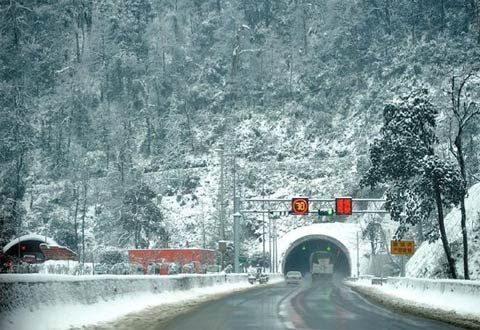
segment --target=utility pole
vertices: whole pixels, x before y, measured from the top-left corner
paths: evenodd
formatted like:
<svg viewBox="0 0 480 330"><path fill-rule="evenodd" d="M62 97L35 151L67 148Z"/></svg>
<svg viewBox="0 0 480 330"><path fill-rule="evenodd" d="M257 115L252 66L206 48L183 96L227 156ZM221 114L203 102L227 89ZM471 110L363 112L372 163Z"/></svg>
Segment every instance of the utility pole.
<svg viewBox="0 0 480 330"><path fill-rule="evenodd" d="M239 207L239 201L236 195L236 155L234 151L233 160L233 204L234 211L233 218L234 250L234 273L240 273L239 264L239 223L241 216L239 212L238 213Z"/></svg>
<svg viewBox="0 0 480 330"><path fill-rule="evenodd" d="M360 273L359 266L360 268L359 255L359 233L357 230L356 237L356 241L357 257L357 278L359 278Z"/></svg>
<svg viewBox="0 0 480 330"><path fill-rule="evenodd" d="M233 191L234 209L234 213L237 212L238 212L239 208L238 202L236 199L236 152L234 152L233 155Z"/></svg>
<svg viewBox="0 0 480 330"><path fill-rule="evenodd" d="M203 243L202 245L205 250L206 247L206 240L205 225L205 221L203 217L202 219L202 239Z"/></svg>
<svg viewBox="0 0 480 330"><path fill-rule="evenodd" d="M263 272L265 272L266 253L265 234L265 213L262 213L262 238L263 252L262 254ZM264 199L265 193L265 183L263 183L262 195L262 199Z"/></svg>
<svg viewBox="0 0 480 330"><path fill-rule="evenodd" d="M265 213L263 213L262 216L263 216L262 223L262 237L263 251L262 256L263 266L263 270L265 273L265 262L266 254L265 237Z"/></svg>
<svg viewBox="0 0 480 330"><path fill-rule="evenodd" d="M240 241L239 237L240 227L241 215L239 211L240 209L240 199L237 195L236 186L236 174L237 170L236 165L236 152L234 152L233 157L233 189L234 213L233 218L234 216L233 222L234 221L233 225L234 237L234 272L239 274L240 270L239 260L240 248Z"/></svg>
<svg viewBox="0 0 480 330"><path fill-rule="evenodd" d="M43 221L45 226L44 230L45 242L47 245L47 239L48 229L47 231L48 219L45 217L44 216Z"/></svg>
<svg viewBox="0 0 480 330"><path fill-rule="evenodd" d="M274 228L274 270L276 274L278 271L278 249L277 242L278 242L277 238L278 238L277 234L277 230L276 219L273 224Z"/></svg>
<svg viewBox="0 0 480 330"><path fill-rule="evenodd" d="M238 199L240 198L236 198L237 202L234 204L237 204L237 210L234 214L234 266L234 271L236 273L240 273L239 260L240 245L239 238L239 234L240 228L239 223L240 225L241 215L239 211L238 213Z"/></svg>
<svg viewBox="0 0 480 330"><path fill-rule="evenodd" d="M272 272L273 260L273 249L272 230L272 220L269 212L268 214L268 223L269 241L269 256L270 272Z"/></svg>
<svg viewBox="0 0 480 330"><path fill-rule="evenodd" d="M222 144L219 149L216 150L219 151L220 155L220 183L218 201L219 199L219 232L220 240L225 240L225 224L224 220L225 216L224 190L224 148Z"/></svg>

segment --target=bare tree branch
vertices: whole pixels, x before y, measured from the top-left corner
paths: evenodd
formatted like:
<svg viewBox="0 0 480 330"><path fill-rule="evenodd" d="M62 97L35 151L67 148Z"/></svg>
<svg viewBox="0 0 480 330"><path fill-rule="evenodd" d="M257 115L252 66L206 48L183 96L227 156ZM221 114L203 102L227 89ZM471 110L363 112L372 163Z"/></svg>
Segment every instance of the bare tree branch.
<svg viewBox="0 0 480 330"><path fill-rule="evenodd" d="M468 123L470 119L480 114L480 108L477 107L476 103L472 102L469 106L468 109L473 108L473 107L477 109L470 113L469 114L469 110L466 110L465 113L462 123L461 128L462 128Z"/></svg>
<svg viewBox="0 0 480 330"><path fill-rule="evenodd" d="M449 126L449 132L448 136L449 142L449 149L451 153L452 153L455 158L458 158L458 154L455 150L454 146L454 142L452 140L452 120L450 117Z"/></svg>

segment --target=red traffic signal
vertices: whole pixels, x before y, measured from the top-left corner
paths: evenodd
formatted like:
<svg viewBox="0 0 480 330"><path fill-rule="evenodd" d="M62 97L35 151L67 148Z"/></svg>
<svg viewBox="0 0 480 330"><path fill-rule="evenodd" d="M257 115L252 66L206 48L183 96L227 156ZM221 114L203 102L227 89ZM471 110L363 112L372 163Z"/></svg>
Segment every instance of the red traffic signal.
<svg viewBox="0 0 480 330"><path fill-rule="evenodd" d="M291 211L292 209L292 214L299 215L304 215L308 214L309 205L308 198L292 198L292 204Z"/></svg>
<svg viewBox="0 0 480 330"><path fill-rule="evenodd" d="M339 197L335 199L336 215L351 215L352 213L352 198L350 197Z"/></svg>

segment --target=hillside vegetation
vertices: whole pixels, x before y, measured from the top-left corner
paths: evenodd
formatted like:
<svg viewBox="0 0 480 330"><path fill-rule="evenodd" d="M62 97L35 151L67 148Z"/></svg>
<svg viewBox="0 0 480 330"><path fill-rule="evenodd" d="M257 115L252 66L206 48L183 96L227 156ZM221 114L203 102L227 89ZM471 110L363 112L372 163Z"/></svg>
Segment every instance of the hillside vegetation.
<svg viewBox="0 0 480 330"><path fill-rule="evenodd" d="M0 246L19 234L29 232L43 233L78 251L102 248L154 247L186 245L213 246L220 237L218 196L220 171L220 146L225 148L225 201L228 239L231 235L234 156L238 172L237 192L243 196L289 197L299 195L332 197L336 195L381 196L382 191L362 191L357 184L368 167L368 145L378 133L385 102L418 88L427 89L434 105L439 109L439 150L449 159L448 140L449 78L478 69L480 51L480 1L476 0L333 0L319 1L297 0L14 0L0 2L0 228ZM472 123L464 143L470 184L479 178L479 128ZM261 217L247 217L241 231L247 246L259 241ZM287 228L311 223L311 218L294 219L281 219ZM480 91L471 88L472 98Z"/></svg>

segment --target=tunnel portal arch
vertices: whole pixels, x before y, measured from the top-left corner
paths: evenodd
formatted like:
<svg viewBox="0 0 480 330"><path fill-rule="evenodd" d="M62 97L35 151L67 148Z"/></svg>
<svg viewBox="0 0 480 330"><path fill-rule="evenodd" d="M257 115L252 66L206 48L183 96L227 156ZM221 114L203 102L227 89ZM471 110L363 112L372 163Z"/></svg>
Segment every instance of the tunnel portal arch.
<svg viewBox="0 0 480 330"><path fill-rule="evenodd" d="M284 274L292 268L292 263L296 262L299 267L305 268L305 261L308 265L310 253L316 250L321 249L327 246L333 251L331 252L338 254L338 258L337 271L343 272L346 276L350 276L352 272L352 261L349 250L345 245L334 237L322 234L313 234L309 235L306 235L299 238L292 242L285 251L284 256L282 260L281 269Z"/></svg>

